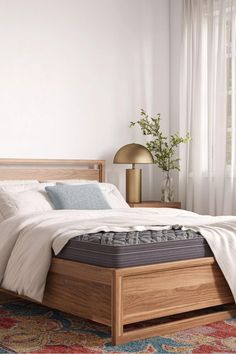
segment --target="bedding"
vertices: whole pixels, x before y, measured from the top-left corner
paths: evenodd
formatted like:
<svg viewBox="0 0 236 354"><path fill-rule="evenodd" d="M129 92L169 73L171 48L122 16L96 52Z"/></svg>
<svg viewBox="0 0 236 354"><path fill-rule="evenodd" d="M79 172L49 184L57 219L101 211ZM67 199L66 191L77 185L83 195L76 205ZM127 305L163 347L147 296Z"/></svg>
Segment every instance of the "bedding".
<svg viewBox="0 0 236 354"><path fill-rule="evenodd" d="M41 184L36 180L11 180L7 181L4 180L0 181L0 194L3 192L6 198L6 193L15 193L27 191L33 189L38 189ZM7 211L5 212L5 203L6 202L2 201L3 203L1 206L1 199L0 202L0 222L1 222L6 218L5 214L7 213Z"/></svg>
<svg viewBox="0 0 236 354"><path fill-rule="evenodd" d="M121 194L115 185L110 183L106 183L95 181L90 181L89 183L96 183L99 187L103 193L108 203L112 209L129 208L131 208L130 207ZM60 185L65 185L63 184L72 185L77 185L86 184L89 182L85 180L65 180L63 181L59 181L55 184Z"/></svg>
<svg viewBox="0 0 236 354"><path fill-rule="evenodd" d="M45 211L54 209L53 205L50 201L44 188L53 184L46 183L35 183L33 184L12 185L0 186L0 213L1 221L15 215L23 213L27 213L39 211Z"/></svg>
<svg viewBox="0 0 236 354"><path fill-rule="evenodd" d="M97 184L85 184L81 185L58 185L50 187L45 188L51 201L56 209L68 209L91 210L96 210L111 209L106 199Z"/></svg>
<svg viewBox="0 0 236 354"><path fill-rule="evenodd" d="M120 192L114 184L106 183L99 183L99 186L104 194L108 202L112 209L118 209L123 208L129 209L130 207L123 197Z"/></svg>
<svg viewBox="0 0 236 354"><path fill-rule="evenodd" d="M24 183L20 184L9 183L11 184L0 183L0 191L11 192L21 192L33 189L37 189L42 184L38 183Z"/></svg>
<svg viewBox="0 0 236 354"><path fill-rule="evenodd" d="M37 183L38 185L39 181L37 180L0 180L0 186L5 185L22 185L33 184Z"/></svg>
<svg viewBox="0 0 236 354"><path fill-rule="evenodd" d="M208 243L236 299L236 267L235 263L236 245L235 239L236 235L236 216L220 217L204 216L181 210L163 209L129 208L131 209L88 211L67 210L57 211L53 210L49 211L23 214L12 217L0 223L0 281L2 287L38 301L42 301L48 272L51 263L52 249L57 256L70 239L80 235L101 232L123 232L153 230L166 230L171 229L173 225L181 225L185 228L201 233Z"/></svg>
<svg viewBox="0 0 236 354"><path fill-rule="evenodd" d="M16 193L12 192L4 192L0 190L0 210L2 215L4 219L6 219L15 215L23 213L29 213L33 211L43 211L52 210L53 206L48 197L46 192L43 190L30 190Z"/></svg>

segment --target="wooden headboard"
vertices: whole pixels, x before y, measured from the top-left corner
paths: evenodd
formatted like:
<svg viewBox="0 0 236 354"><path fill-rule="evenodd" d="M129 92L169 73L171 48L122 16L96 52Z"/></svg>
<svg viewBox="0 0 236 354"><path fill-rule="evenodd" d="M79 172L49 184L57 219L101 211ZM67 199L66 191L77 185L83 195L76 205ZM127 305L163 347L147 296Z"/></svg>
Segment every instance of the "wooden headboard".
<svg viewBox="0 0 236 354"><path fill-rule="evenodd" d="M0 180L31 179L35 179L40 181L47 180L79 179L96 180L103 183L105 179L105 160L79 160L57 159L0 159Z"/></svg>

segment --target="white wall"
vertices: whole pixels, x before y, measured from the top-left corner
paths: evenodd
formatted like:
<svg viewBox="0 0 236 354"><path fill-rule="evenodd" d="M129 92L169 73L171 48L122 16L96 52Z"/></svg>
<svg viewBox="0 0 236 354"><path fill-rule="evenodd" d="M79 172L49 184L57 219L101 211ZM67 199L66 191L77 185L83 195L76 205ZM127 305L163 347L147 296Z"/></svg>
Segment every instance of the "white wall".
<svg viewBox="0 0 236 354"><path fill-rule="evenodd" d="M136 130L129 129L129 121L138 118L139 109L144 108L152 114L162 112L164 129L168 130L169 124L169 0L0 0L0 157L66 158L94 158L107 160L107 176L110 181L115 182L123 191L124 183L124 166L112 165L112 159L118 147L131 142L144 142L142 135ZM145 189L144 197L151 198L158 194L159 180ZM145 181L155 182L156 171L153 178L152 166L145 169Z"/></svg>

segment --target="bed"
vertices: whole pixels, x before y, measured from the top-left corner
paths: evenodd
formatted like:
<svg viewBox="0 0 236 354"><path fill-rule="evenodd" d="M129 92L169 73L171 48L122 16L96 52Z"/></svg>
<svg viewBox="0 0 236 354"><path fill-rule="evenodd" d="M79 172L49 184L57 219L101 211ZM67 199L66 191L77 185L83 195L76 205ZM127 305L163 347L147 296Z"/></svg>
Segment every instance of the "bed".
<svg viewBox="0 0 236 354"><path fill-rule="evenodd" d="M167 253L164 258L153 258L150 265L150 253L139 265L132 262L132 247L127 245L122 248L107 246L100 247L98 251L108 255L101 266L98 261L101 256L87 258L83 255L98 254L97 245L72 239L64 250L57 257L53 256L47 279L46 289L43 300L43 305L51 307L101 323L111 327L113 345L157 335L169 334L174 331L234 317L236 313L233 296L224 277L207 245L201 237L195 237L188 244L190 251L188 259L184 259L186 239L177 244L183 246L175 248L176 259L168 258L168 248L163 245L156 245L162 255L165 249ZM104 183L105 175L105 162L100 160L36 160L0 159L0 180L29 179L48 180L79 179L96 180ZM154 245L141 246L144 255L151 251ZM81 248L81 253L79 260L72 252L77 248ZM127 252L131 254L127 259ZM84 253L81 246L83 242Z"/></svg>

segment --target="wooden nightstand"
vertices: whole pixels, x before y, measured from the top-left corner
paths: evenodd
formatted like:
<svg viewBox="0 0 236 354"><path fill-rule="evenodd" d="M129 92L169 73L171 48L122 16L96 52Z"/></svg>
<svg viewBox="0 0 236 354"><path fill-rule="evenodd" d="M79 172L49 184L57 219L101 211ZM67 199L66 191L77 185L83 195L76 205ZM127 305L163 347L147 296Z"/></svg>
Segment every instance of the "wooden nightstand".
<svg viewBox="0 0 236 354"><path fill-rule="evenodd" d="M142 201L144 202L136 203L129 203L130 207L137 208L137 207L142 208L176 208L181 209L181 202L170 202L154 201Z"/></svg>

